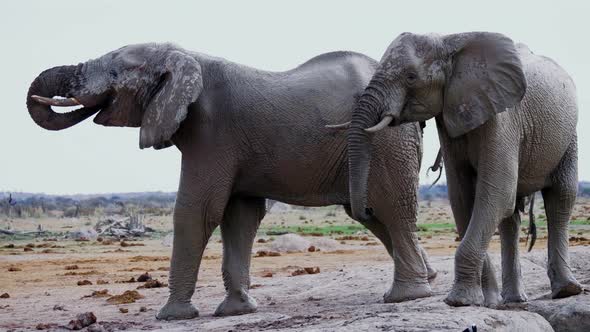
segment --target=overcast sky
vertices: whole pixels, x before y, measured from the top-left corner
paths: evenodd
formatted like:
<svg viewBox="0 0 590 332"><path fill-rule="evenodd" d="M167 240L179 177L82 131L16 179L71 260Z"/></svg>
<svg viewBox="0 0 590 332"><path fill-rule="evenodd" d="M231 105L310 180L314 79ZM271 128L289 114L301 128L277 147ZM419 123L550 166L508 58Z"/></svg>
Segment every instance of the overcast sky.
<svg viewBox="0 0 590 332"><path fill-rule="evenodd" d="M580 114L578 123L579 149L579 174L581 180L590 180L590 113L586 110L590 106L589 1L547 1L436 1L356 2L338 1L203 1L202 5L193 1L34 1L13 0L2 2L0 10L1 62L0 97L2 104L0 115L0 190L54 193L80 193L176 190L179 176L180 153L174 148L159 151L138 149L139 130L130 128L110 128L94 125L90 120L61 132L49 132L35 125L26 111L25 98L29 85L40 72L55 65L76 64L128 44L146 42L174 42L188 49L222 57L232 61L263 69L277 71L289 69L321 53L337 50L353 50L379 59L387 46L399 33L406 31L420 33L436 32L442 34L469 31L492 31L504 33L516 41L528 44L532 51L553 58L573 76L578 89ZM430 121L425 134L424 167L434 160L439 145L434 124ZM421 183L428 183L436 177L427 178L423 169Z"/></svg>

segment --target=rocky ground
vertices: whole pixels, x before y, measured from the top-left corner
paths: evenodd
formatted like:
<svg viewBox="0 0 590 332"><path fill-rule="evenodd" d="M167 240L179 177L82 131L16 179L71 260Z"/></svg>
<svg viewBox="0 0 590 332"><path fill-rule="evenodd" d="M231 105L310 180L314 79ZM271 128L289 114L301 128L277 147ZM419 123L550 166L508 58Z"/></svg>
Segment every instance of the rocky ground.
<svg viewBox="0 0 590 332"><path fill-rule="evenodd" d="M135 241L118 241L110 239L79 241L48 238L11 240L4 238L0 243L0 331L20 331L42 329L57 331L80 327L90 331L136 330L165 331L284 331L460 331L474 324L482 331L590 331L590 296L588 292L571 298L556 300L549 299L549 281L546 275L546 242L543 232L534 250L529 253L521 252L522 271L530 303L493 309L477 307L452 308L442 302L453 281L453 253L458 243L452 231L440 231L437 226L420 231L421 243L428 250L433 266L440 272L433 284L434 296L398 304L384 304L381 297L392 281L393 263L375 238L362 232L351 234L317 234L285 240L285 236L260 234L253 252L251 293L259 305L257 313L231 317L213 317L213 312L224 296L220 270L221 262L221 246L219 234L215 234L206 251L193 303L200 309L201 317L186 321L164 322L155 319L156 312L165 303L168 291L166 287L170 250L166 238L154 238ZM590 287L590 245L587 226L573 228L571 243L571 260L575 275L586 287ZM293 223L303 227L341 218L340 212L310 216L297 212L279 212L273 222L277 225ZM499 244L495 236L490 249L499 274ZM92 312L97 322L89 315L76 320L77 315ZM146 271L152 281L138 281ZM303 252L284 252L299 249Z"/></svg>

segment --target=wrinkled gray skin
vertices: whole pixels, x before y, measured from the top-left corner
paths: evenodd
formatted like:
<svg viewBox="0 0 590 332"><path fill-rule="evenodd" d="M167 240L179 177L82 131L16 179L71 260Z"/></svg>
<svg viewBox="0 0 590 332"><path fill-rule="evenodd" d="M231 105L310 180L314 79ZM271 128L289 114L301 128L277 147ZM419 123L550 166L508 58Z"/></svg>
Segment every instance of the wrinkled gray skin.
<svg viewBox="0 0 590 332"><path fill-rule="evenodd" d="M168 302L156 316L161 319L186 319L196 317L199 311L191 304L203 251L214 229L220 224L224 247L222 269L227 296L215 311L216 315L230 315L256 311L256 301L248 295L251 249L258 226L265 213L265 198L306 206L344 205L350 215L345 133L325 129L323 125L349 119L356 100L373 74L378 62L360 54L345 52L323 54L288 72L265 72L201 54L190 52L168 44L147 44L128 46L77 66L57 67L44 72L32 83L27 100L29 112L36 123L47 129L58 130L74 125L100 110L93 122L108 126L140 127L140 148L163 148L173 144L182 152L182 170L174 214L174 236L169 285L171 290ZM385 301L394 302L428 296L432 293L428 281L437 273L429 268L425 253L419 247L415 233L418 175L421 159L421 133L418 124L408 124L375 136L372 146L377 152L369 183L373 193L369 198L374 209L374 217L361 220L384 244L395 263L395 281L385 296ZM60 115L34 99L32 95L69 97L81 102L85 108Z"/></svg>
<svg viewBox="0 0 590 332"><path fill-rule="evenodd" d="M550 59L532 54L525 45L516 46L509 38L499 34L481 32L456 34L447 36L403 34L393 41L385 53L370 83L359 100L348 132L351 185L351 203L353 215L362 219L366 214L366 193L372 194L366 182L370 159L370 145L373 138L365 129L390 118L392 126L435 118L440 139L453 212L462 241L456 253L454 286L445 301L451 305L494 305L500 300L492 266L486 253L490 239L498 225L502 240L502 295L505 302L521 302L527 299L522 285L518 257L518 229L521 219L515 208L522 199L536 191L542 191L548 220L548 270L553 298L565 297L581 293L581 287L570 271L568 253L568 223L577 191L577 105L575 87L569 75Z"/></svg>

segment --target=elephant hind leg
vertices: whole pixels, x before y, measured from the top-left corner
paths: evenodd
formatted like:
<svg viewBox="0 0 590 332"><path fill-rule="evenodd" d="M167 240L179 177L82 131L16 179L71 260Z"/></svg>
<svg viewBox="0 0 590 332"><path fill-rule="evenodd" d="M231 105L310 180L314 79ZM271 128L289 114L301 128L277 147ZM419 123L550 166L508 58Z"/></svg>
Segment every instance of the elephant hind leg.
<svg viewBox="0 0 590 332"><path fill-rule="evenodd" d="M223 253L222 272L226 295L224 300L215 311L215 316L223 316L243 314L256 311L257 306L256 302L248 293L250 282L250 262L253 243L260 222L265 214L265 200L261 198L250 198L236 197L229 200L221 227L221 233L223 244Z"/></svg>
<svg viewBox="0 0 590 332"><path fill-rule="evenodd" d="M551 182L551 186L542 190L543 197L547 216L548 234L548 276L550 280L553 298L562 298L578 294L582 292L582 287L575 278L572 273L569 265L568 240L568 224L575 201L577 190L577 146L576 141L573 141L561 161L557 168L550 177Z"/></svg>
<svg viewBox="0 0 590 332"><path fill-rule="evenodd" d="M378 209L375 216L370 221L361 223L366 227L376 236L379 238L394 261L394 280L392 286L384 295L384 302L389 303L399 302L431 296L432 292L429 283L430 277L429 272L426 267L430 266L427 262L427 256L418 243L409 221L404 224L402 220L395 217L386 225L380 220L385 220L386 214L382 213L382 209ZM350 217L350 207L345 206L345 210ZM432 280L436 275L436 271L432 269ZM397 214L387 213L390 219Z"/></svg>
<svg viewBox="0 0 590 332"><path fill-rule="evenodd" d="M375 218L373 220L366 222L359 222L364 226L380 240L385 247L390 256L393 260L394 256L392 243L392 239L387 228L386 229L385 225ZM424 249L420 246L419 248L421 253L422 258L426 266L428 275L428 281L431 282L435 279L437 275L437 271L433 268L429 262L428 255ZM352 219L352 214L349 206L344 205L345 211Z"/></svg>
<svg viewBox="0 0 590 332"><path fill-rule="evenodd" d="M515 213L510 217L503 219L499 226L501 241L502 271L502 297L504 303L527 302L527 297L524 291L522 280L521 268L519 258L519 230L521 222L519 211L515 211Z"/></svg>

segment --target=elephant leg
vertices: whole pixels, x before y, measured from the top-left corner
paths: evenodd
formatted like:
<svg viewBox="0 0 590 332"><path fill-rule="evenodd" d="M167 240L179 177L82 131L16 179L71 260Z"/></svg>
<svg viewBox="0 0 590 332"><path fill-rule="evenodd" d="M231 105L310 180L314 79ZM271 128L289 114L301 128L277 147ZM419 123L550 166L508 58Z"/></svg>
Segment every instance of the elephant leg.
<svg viewBox="0 0 590 332"><path fill-rule="evenodd" d="M487 257L487 249L492 236L501 220L513 214L516 198L516 191L518 171L518 164L516 159L519 154L515 151L505 151L511 149L496 149L488 152L487 159L481 159L478 171L477 185L471 218L463 239L457 250L455 257L455 281L451 291L445 300L447 304L454 306L473 305L493 305L485 300L483 289L483 285L491 281L481 277L484 268L493 270L491 263ZM500 153L501 150L502 156L496 156L494 152ZM487 277L491 277L494 273L489 273ZM509 159L505 156L514 156ZM492 285L497 289L497 285Z"/></svg>
<svg viewBox="0 0 590 332"><path fill-rule="evenodd" d="M502 271L502 297L504 303L526 302L527 298L522 281L521 267L519 259L519 230L521 222L520 214L516 211L511 217L503 219L499 226L501 241Z"/></svg>
<svg viewBox="0 0 590 332"><path fill-rule="evenodd" d="M578 294L582 292L582 287L575 278L572 273L569 265L568 242L568 225L577 192L577 147L575 141L567 151L554 174L551 175L551 187L542 190L543 197L547 216L548 236L548 276L551 282L552 298L562 298Z"/></svg>
<svg viewBox="0 0 590 332"><path fill-rule="evenodd" d="M461 239L463 239L467 230L472 213L475 195L475 175L472 169L468 167L457 167L453 165L446 167L447 182L449 198L458 233ZM497 305L500 301L500 294L498 285L495 274L495 270L486 251L481 273L481 282L485 306L492 306Z"/></svg>
<svg viewBox="0 0 590 332"><path fill-rule="evenodd" d="M382 242L390 256L394 258L393 248L392 244L392 240L387 229L382 223L377 220L372 220L368 222L360 222L368 229ZM425 250L420 246L420 250L422 257L427 269L428 277L428 281L431 282L435 279L437 275L437 271L430 265L428 256ZM345 210L352 219L352 216L350 210L345 208Z"/></svg>
<svg viewBox="0 0 590 332"><path fill-rule="evenodd" d="M169 297L165 306L161 308L155 318L165 320L188 319L199 316L199 312L191 303L191 298L194 293L203 252L214 229L221 223L224 209L227 203L229 189L222 186L206 185L202 182L196 182L183 165L183 171L177 196L173 218L174 235L169 280ZM197 193L195 188L200 188Z"/></svg>
<svg viewBox="0 0 590 332"><path fill-rule="evenodd" d="M384 225L374 218L371 220L366 222L360 221L359 222L378 238L382 243L385 247L390 256L393 258L393 251L391 238L387 229ZM349 205L344 206L345 211L350 218L354 219Z"/></svg>
<svg viewBox="0 0 590 332"><path fill-rule="evenodd" d="M219 316L235 315L255 312L258 304L248 293L250 282L250 262L253 242L260 223L265 214L265 198L230 198L221 227L221 233L223 244L223 255L222 272L226 295L225 299L217 308L214 315Z"/></svg>
<svg viewBox="0 0 590 332"><path fill-rule="evenodd" d="M410 230L415 227L415 219L412 220L414 224L404 226L399 220L392 220L392 230L374 216L369 222L360 222L371 231L384 245L387 251L394 261L394 281L391 287L384 295L384 302L389 303L400 302L413 299L431 296L432 292L428 281L433 279L436 275L436 270L427 270L427 261L423 257L427 256L423 250L419 245L414 232ZM346 213L352 218L351 211L349 206L344 206ZM410 236L401 236L401 232L408 232ZM386 218L385 213L380 218ZM379 209L377 215L383 210ZM390 217L395 214L391 213Z"/></svg>
<svg viewBox="0 0 590 332"><path fill-rule="evenodd" d="M394 278L393 283L390 289L384 296L385 303L393 303L398 302L431 296L432 292L428 279L428 271L414 230L415 226L415 219L402 219L400 218L387 225L392 242L394 266Z"/></svg>

